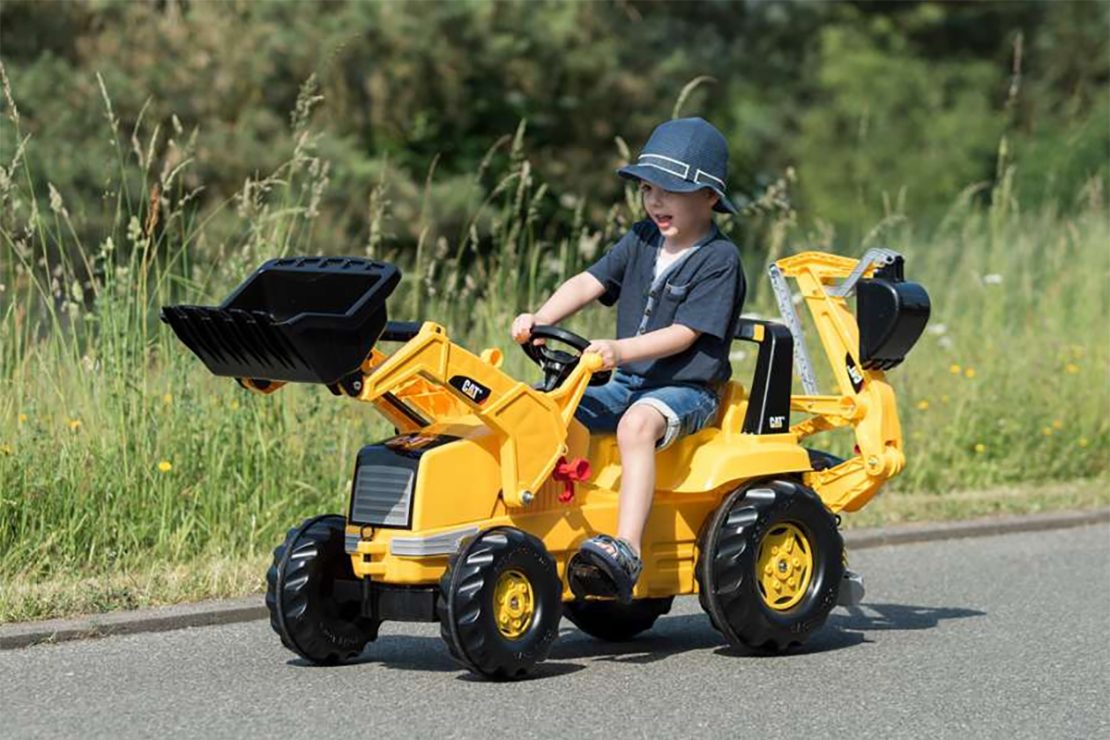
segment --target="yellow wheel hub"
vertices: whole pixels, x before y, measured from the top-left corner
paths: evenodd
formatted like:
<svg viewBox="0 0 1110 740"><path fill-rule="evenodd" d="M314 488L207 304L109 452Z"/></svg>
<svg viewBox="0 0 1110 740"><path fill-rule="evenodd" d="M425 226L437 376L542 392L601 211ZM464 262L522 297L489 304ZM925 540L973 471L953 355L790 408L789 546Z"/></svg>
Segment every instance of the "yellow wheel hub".
<svg viewBox="0 0 1110 740"><path fill-rule="evenodd" d="M535 604L533 590L529 581L520 571L508 570L500 575L495 586L493 612L500 634L507 639L519 639L528 629L533 621Z"/></svg>
<svg viewBox="0 0 1110 740"><path fill-rule="evenodd" d="M785 523L774 527L764 536L760 545L757 562L757 574L759 586L765 604L774 610L786 610L795 606L806 595L812 576L814 561L811 545L805 534L796 525Z"/></svg>

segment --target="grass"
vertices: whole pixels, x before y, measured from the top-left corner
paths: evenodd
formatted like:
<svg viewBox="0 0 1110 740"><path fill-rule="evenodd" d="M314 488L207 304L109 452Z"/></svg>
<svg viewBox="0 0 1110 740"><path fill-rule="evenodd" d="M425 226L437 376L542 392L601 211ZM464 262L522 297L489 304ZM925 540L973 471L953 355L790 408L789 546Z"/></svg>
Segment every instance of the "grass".
<svg viewBox="0 0 1110 740"><path fill-rule="evenodd" d="M116 171L104 189L114 228L92 245L78 239L72 214L98 204L69 204L28 163L34 142L23 135L13 99L0 132L0 530L0 622L255 591L270 549L304 516L343 509L354 452L389 431L371 410L308 386L288 387L270 398L246 394L229 380L212 378L157 319L159 306L179 302L216 303L261 261L279 255L320 252L313 239L317 206L328 179L307 120L316 94L308 84L294 120L296 147L280 170L248 183L235 198L213 208L198 209L195 187L182 184L194 155L186 137L163 134L164 168L140 147L130 152L104 92ZM930 329L903 366L892 372L907 442L908 467L875 505L847 520L865 522L891 504L889 519L960 516L995 510L1101 505L1103 494L1046 494L1056 480L1106 480L1110 447L1110 351L1106 333L1109 232L1101 179L1090 182L1083 206L1065 216L1050 208L1024 213L1009 195L1006 165L986 209L970 197L959 199L942 225L924 230L896 211L873 229L865 245L838 245L830 234L806 232L788 205L788 182L776 184L739 219L721 222L740 242L752 292L747 310L773 316L763 267L773 257L813 247L855 254L878 242L906 254L909 275L929 287L935 307ZM523 129L499 144L465 187L474 194L470 218L457 235L445 235L429 199L420 217L420 239L413 250L389 239L388 181L372 187L369 239L345 253L367 254L403 265L406 277L389 305L392 318L437 320L468 347L508 346L507 327L516 311L537 306L547 292L588 263L636 217L635 202L616 203L603 223L590 223L582 199L556 196L535 179L526 155ZM573 318L569 328L594 337L612 334L613 314L594 307ZM549 237L542 214L552 201L569 210L571 228ZM520 378L536 372L515 349L507 353L506 370ZM1038 494L976 498L950 491L1042 491ZM736 377L750 378L753 358L736 356ZM833 435L823 446L844 453L851 440ZM158 131L143 130L134 139L157 140Z"/></svg>

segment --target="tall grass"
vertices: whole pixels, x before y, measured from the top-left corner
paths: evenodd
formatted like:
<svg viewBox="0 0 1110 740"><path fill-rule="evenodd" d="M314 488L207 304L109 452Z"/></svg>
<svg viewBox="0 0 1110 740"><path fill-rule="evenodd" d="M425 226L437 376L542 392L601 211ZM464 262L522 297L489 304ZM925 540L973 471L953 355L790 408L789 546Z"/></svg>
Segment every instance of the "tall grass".
<svg viewBox="0 0 1110 740"><path fill-rule="evenodd" d="M69 204L29 162L34 142L24 135L10 92L0 143L0 547L0 620L59 612L51 591L27 587L80 576L115 585L72 609L127 602L130 585L164 578L189 581L189 595L215 593L265 556L287 527L309 514L342 509L356 449L389 431L369 408L333 397L320 387L289 386L270 398L244 393L230 380L213 378L157 318L160 306L177 302L217 303L261 261L278 255L320 253L312 237L316 206L329 181L308 122L317 97L310 80L294 113L295 147L280 170L246 183L237 195L213 210L197 210L197 187L185 187L196 134L141 125L122 132L104 92L112 168L101 204ZM891 491L932 491L1106 475L1108 432L1107 251L1110 236L1101 181L1091 181L1080 216L1062 218L1050 210L1024 214L1008 193L1004 176L986 210L962 197L939 228L919 231L904 214L893 213L868 236L906 254L909 275L928 286L934 302L932 325L903 367L892 372L906 432L909 464ZM390 303L391 318L437 320L468 347L508 346L507 328L514 313L538 305L552 288L590 262L636 217L633 195L612 206L604 223L589 223L582 199L551 193L529 166L523 127L495 145L468 187L477 195L466 227L454 236L437 233L434 201L426 197L416 250L405 250L385 236L389 216L388 181L370 185L369 239L333 251L395 261L405 269L405 279ZM750 283L763 283L765 263L776 256L815 247L858 254L865 245L838 245L828 233L808 233L796 222L784 180L725 230L752 235L742 250ZM101 207L111 210L115 227L96 244L81 243L72 224L72 209ZM572 229L556 240L542 237L541 206L552 199L572 211ZM613 316L598 307L573 318L569 327L589 336L612 334ZM536 374L519 351L509 351L506 370L520 378ZM754 290L748 311L773 315L767 289ZM736 376L750 378L752 360L738 346ZM508 154L503 171L490 172L496 154ZM833 439L834 451L851 443Z"/></svg>

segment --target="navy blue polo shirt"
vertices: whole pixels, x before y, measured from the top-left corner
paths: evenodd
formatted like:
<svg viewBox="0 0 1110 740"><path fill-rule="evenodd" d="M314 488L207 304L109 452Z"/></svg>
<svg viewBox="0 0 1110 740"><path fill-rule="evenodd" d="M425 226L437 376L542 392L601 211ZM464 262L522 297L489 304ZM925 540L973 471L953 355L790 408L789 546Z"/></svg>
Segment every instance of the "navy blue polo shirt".
<svg viewBox="0 0 1110 740"><path fill-rule="evenodd" d="M746 290L746 285L737 247L713 225L710 236L656 278L654 274L656 258L664 237L650 219L635 224L600 260L586 270L606 287L600 302L608 306L617 303L617 339L623 339L680 323L701 333L693 345L683 352L668 357L621 364L621 371L645 378L645 387L687 384L717 385L730 378L729 350Z"/></svg>

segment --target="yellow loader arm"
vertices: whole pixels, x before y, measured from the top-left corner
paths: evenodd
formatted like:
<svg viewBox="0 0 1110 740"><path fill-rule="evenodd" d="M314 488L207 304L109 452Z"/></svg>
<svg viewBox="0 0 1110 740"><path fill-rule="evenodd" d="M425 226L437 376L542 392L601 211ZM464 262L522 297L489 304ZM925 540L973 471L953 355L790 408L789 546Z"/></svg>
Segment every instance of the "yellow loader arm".
<svg viewBox="0 0 1110 740"><path fill-rule="evenodd" d="M400 398L411 392L414 382L430 384L448 393L499 436L502 495L507 505L517 507L528 505L566 451L567 428L594 371L600 368L601 358L595 354L587 354L555 393L543 394L499 370L500 358L496 351L488 351L479 357L449 340L443 326L425 321L418 334L376 365L372 356L354 397L361 401L378 404L388 393Z"/></svg>

